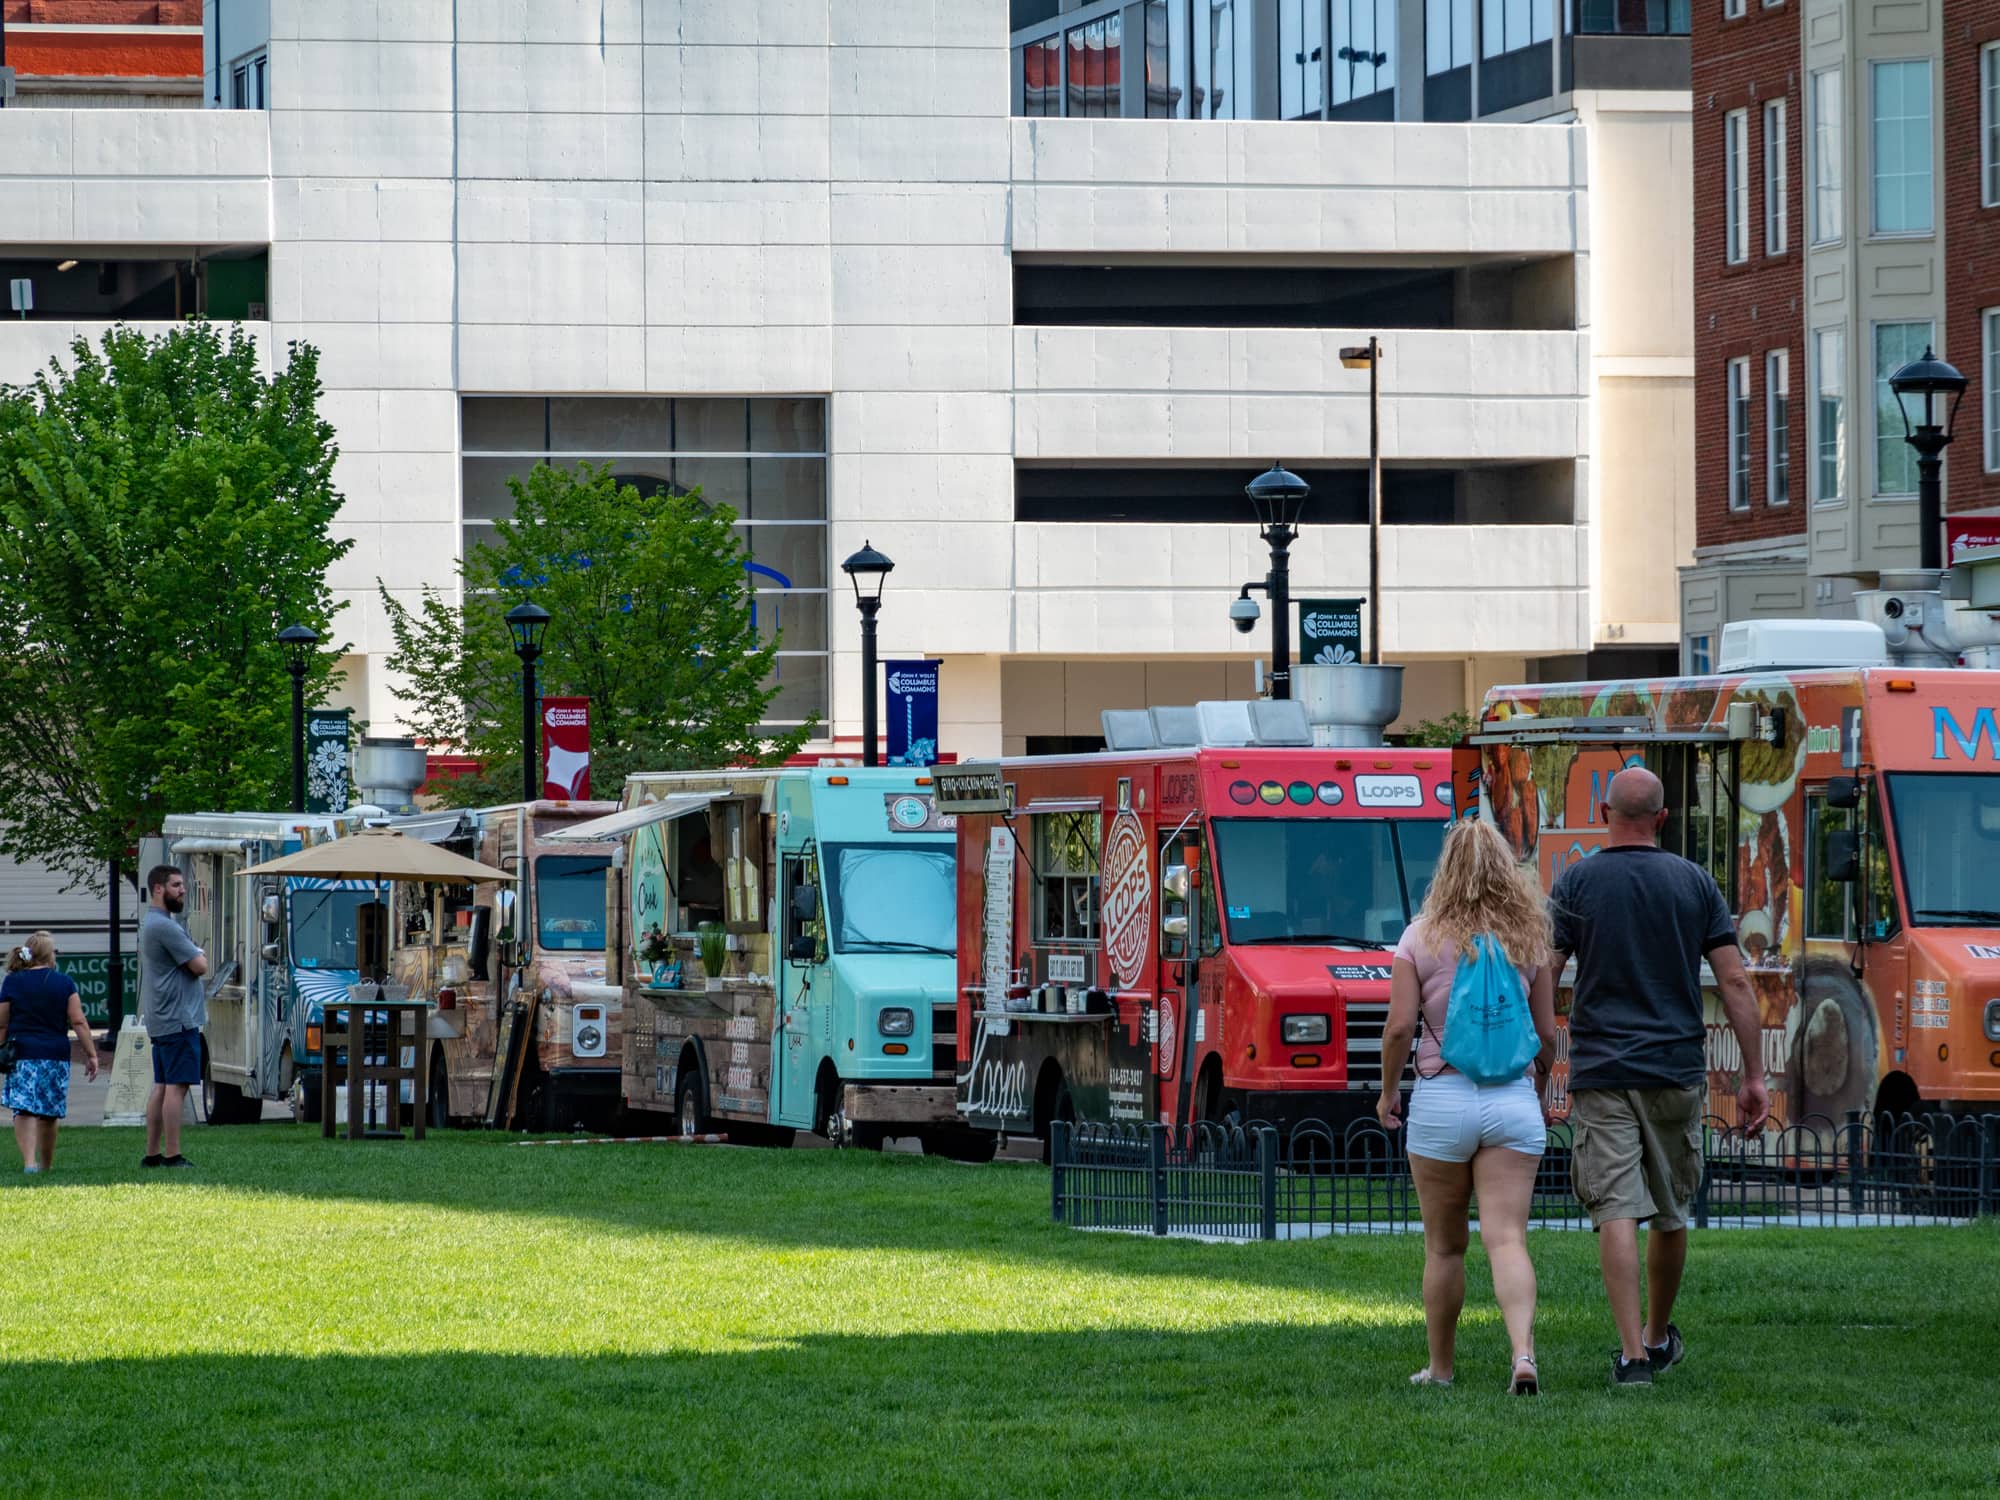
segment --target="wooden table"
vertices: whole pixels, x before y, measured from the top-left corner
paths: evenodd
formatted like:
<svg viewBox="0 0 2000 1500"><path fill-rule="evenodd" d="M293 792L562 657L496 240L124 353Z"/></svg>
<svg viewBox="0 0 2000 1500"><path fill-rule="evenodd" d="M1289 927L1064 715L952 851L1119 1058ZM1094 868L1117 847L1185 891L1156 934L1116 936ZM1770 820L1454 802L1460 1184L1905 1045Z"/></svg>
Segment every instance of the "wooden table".
<svg viewBox="0 0 2000 1500"><path fill-rule="evenodd" d="M427 1114L427 1019L431 1006L426 1000L382 998L344 1001L347 1012L345 1081L348 1091L346 1139L401 1139L401 1082L410 1081L413 1086L413 1135L418 1141L424 1138ZM332 1023L334 1006L329 1006L322 1038L322 1137L335 1138L338 1079L331 1059L335 1034ZM380 1082L386 1085L386 1130L367 1131L364 1124L369 1085ZM379 1012L385 1017L382 1045L383 1063L367 1062L366 1017ZM402 1063L403 1048L409 1047L412 1062Z"/></svg>

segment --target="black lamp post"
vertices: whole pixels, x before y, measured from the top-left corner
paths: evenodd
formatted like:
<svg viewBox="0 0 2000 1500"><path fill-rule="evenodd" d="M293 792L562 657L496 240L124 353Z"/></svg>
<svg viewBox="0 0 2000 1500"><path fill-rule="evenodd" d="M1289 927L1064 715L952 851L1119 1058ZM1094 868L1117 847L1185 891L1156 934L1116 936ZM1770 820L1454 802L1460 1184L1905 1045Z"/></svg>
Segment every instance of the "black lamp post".
<svg viewBox="0 0 2000 1500"><path fill-rule="evenodd" d="M303 625L293 624L279 631L277 637L285 652L287 669L292 682L292 754L291 809L295 814L305 811L305 717L304 684L319 637L314 631Z"/></svg>
<svg viewBox="0 0 2000 1500"><path fill-rule="evenodd" d="M1929 346L1922 357L1897 369L1888 381L1896 396L1905 423L1906 441L1917 453L1920 544L1919 567L1933 572L1943 568L1941 466L1943 449L1951 443L1956 412L1969 381L1953 366L1937 358ZM1913 412L1912 398L1921 398L1920 410ZM1940 407L1947 396L1950 404L1940 412Z"/></svg>
<svg viewBox="0 0 2000 1500"><path fill-rule="evenodd" d="M1304 481L1275 461L1272 468L1251 481L1245 488L1260 526L1259 535L1270 548L1270 570L1263 585L1273 612L1271 696L1275 701L1291 698L1291 646L1289 608L1289 547L1297 537L1299 520L1310 489Z"/></svg>
<svg viewBox="0 0 2000 1500"><path fill-rule="evenodd" d="M536 664L542 652L543 637L551 618L550 613L530 600L514 607L505 617L514 645L514 651L522 665L522 707L523 801L537 801L539 786L537 719L538 694Z"/></svg>
<svg viewBox="0 0 2000 1500"><path fill-rule="evenodd" d="M1381 476L1379 426L1380 394L1379 373L1382 350L1379 339L1371 335L1367 345L1343 347L1339 355L1344 368L1369 370L1369 476L1368 499L1369 555L1369 601L1368 662L1380 664L1380 556Z"/></svg>
<svg viewBox="0 0 2000 1500"><path fill-rule="evenodd" d="M863 680L862 715L863 765L873 767L879 763L877 743L877 654L876 639L877 617L886 576L894 567L892 560L865 541L862 548L842 562L842 569L852 580L861 617L862 672Z"/></svg>

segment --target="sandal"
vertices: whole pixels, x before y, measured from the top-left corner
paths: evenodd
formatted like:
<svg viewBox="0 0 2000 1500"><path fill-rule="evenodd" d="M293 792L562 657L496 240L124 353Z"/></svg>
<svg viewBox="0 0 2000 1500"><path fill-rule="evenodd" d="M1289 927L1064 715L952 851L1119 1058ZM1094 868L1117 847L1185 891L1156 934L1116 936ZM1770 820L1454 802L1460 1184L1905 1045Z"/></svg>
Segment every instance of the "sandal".
<svg viewBox="0 0 2000 1500"><path fill-rule="evenodd" d="M1535 1359L1531 1356L1516 1356L1509 1387L1509 1394L1517 1396L1539 1395L1538 1373Z"/></svg>
<svg viewBox="0 0 2000 1500"><path fill-rule="evenodd" d="M1409 1383L1415 1386L1433 1386L1441 1388L1450 1388L1454 1382L1448 1378L1440 1379L1433 1376L1427 1366L1409 1377Z"/></svg>

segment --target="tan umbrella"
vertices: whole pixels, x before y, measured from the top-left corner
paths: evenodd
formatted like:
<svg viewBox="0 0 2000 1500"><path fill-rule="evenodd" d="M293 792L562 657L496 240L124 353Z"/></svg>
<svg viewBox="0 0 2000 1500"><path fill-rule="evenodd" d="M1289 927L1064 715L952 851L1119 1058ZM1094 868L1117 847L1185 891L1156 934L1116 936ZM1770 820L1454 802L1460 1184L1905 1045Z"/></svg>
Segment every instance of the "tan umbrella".
<svg viewBox="0 0 2000 1500"><path fill-rule="evenodd" d="M349 836L337 838L243 870L241 876L312 876L330 879L467 884L486 881L516 881L519 875L480 863L390 829L369 828Z"/></svg>

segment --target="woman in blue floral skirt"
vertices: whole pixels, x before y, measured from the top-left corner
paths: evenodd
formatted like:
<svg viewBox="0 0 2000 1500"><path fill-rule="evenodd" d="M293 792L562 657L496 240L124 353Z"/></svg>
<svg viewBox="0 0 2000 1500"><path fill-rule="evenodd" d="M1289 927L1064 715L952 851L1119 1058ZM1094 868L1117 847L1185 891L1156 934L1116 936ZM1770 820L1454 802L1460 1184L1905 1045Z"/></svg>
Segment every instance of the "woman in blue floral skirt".
<svg viewBox="0 0 2000 1500"><path fill-rule="evenodd" d="M7 955L7 975L0 987L0 1043L11 1037L17 1043L17 1059L0 1092L0 1102L14 1112L14 1130L26 1173L46 1172L51 1166L59 1122L66 1117L72 1029L83 1045L87 1078L94 1080L100 1068L96 1045L73 980L55 968L56 949L51 933L39 930Z"/></svg>

